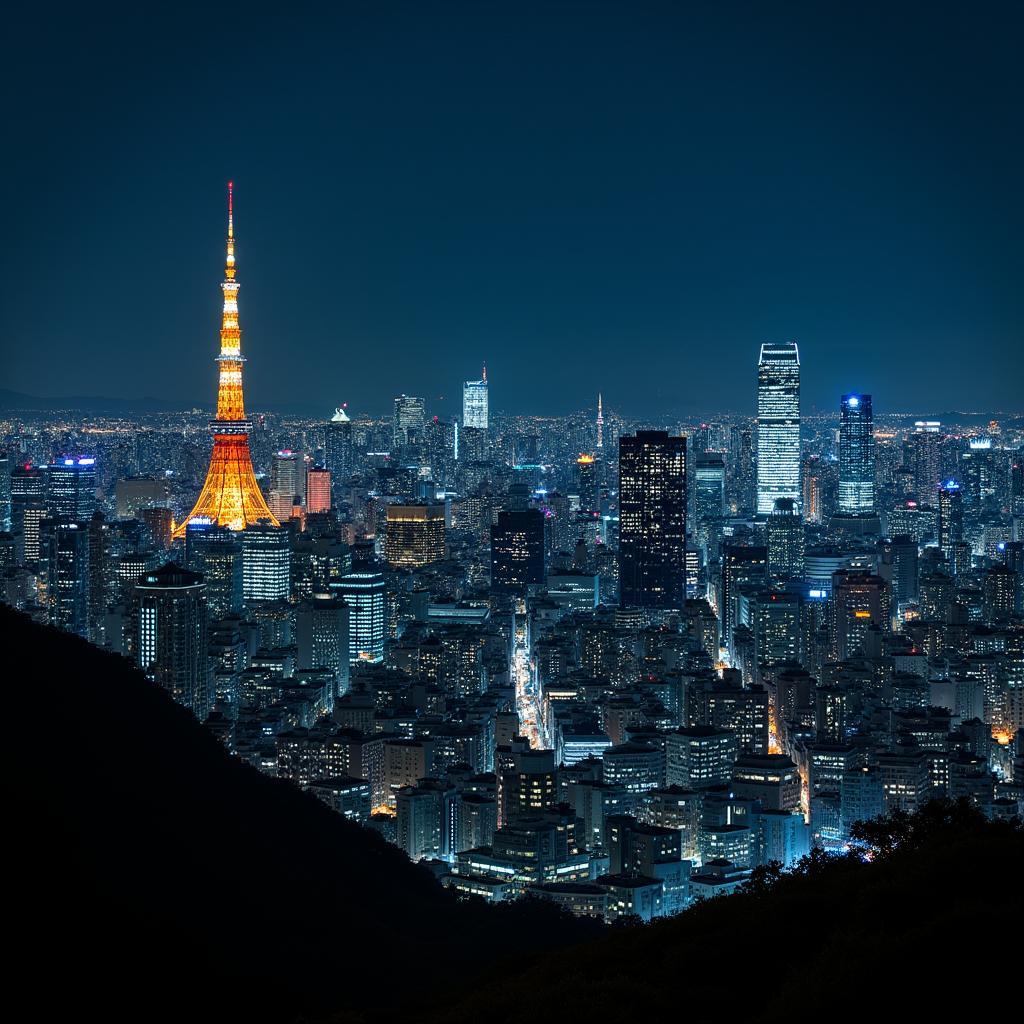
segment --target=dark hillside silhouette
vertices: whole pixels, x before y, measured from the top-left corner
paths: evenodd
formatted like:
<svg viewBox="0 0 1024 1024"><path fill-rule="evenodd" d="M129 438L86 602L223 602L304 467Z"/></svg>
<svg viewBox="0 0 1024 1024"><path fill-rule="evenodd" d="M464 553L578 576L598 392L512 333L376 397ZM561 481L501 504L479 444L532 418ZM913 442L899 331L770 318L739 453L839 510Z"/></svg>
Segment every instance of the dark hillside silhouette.
<svg viewBox="0 0 1024 1024"><path fill-rule="evenodd" d="M455 958L460 975L495 962L499 940L524 939L534 949L567 943L594 931L541 905L499 909L459 903L429 875L372 831L349 822L288 782L270 779L230 756L196 720L123 660L0 606L4 670L3 782L8 854L3 917L17 948L8 963L14 988L33 1000L42 1016L99 1012L109 1018L198 1012L223 1019L271 1020L392 1001L442 984Z"/></svg>

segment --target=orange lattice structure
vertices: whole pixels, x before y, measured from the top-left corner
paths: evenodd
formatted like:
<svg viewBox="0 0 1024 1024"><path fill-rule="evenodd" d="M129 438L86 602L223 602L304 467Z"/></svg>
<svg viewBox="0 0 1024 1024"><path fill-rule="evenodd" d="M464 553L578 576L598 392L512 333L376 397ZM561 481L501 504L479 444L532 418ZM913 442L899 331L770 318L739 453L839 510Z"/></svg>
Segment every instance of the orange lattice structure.
<svg viewBox="0 0 1024 1024"><path fill-rule="evenodd" d="M248 438L251 426L244 409L242 378L241 331L239 326L233 228L233 183L228 183L228 228L225 279L221 286L224 298L220 339L218 400L216 417L210 425L215 440L205 484L191 512L174 530L174 538L182 538L189 522L197 519L238 531L263 519L275 526L281 525L267 506L254 474Z"/></svg>

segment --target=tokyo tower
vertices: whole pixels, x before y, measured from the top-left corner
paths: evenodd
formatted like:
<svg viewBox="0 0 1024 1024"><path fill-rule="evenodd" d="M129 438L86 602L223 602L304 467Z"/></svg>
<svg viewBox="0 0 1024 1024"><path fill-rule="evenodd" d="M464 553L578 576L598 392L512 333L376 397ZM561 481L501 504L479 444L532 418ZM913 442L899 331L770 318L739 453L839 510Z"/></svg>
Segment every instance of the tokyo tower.
<svg viewBox="0 0 1024 1024"><path fill-rule="evenodd" d="M241 331L239 326L237 296L239 285L235 278L233 219L233 183L228 182L228 228L225 279L221 285L224 296L220 341L218 398L216 418L209 423L215 440L204 486L191 512L174 530L174 538L184 538L187 523L200 519L233 530L241 530L264 519L274 526L280 525L266 504L255 477L248 440L251 424L244 411L242 379Z"/></svg>

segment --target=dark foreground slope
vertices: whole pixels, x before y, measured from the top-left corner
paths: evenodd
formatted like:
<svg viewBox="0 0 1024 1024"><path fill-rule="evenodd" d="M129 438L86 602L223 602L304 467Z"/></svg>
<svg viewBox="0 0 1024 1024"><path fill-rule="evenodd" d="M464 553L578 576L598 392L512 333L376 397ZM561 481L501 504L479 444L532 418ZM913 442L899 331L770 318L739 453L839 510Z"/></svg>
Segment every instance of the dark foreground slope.
<svg viewBox="0 0 1024 1024"><path fill-rule="evenodd" d="M983 1015L1018 1001L1020 932L1024 905L1024 835L1016 825L988 822L968 807L934 804L908 822L884 822L868 836L885 852L894 833L902 842L867 865L855 859L814 858L795 875L763 880L759 890L704 903L678 918L641 928L613 929L601 940L549 954L525 969L497 972L455 1002L416 1019L434 1024L506 1024L523 1019L524 1004L536 1008L542 1020L559 1008L576 1020L606 1023L670 1020L722 1022L946 1020L958 1000L966 1000Z"/></svg>
<svg viewBox="0 0 1024 1024"><path fill-rule="evenodd" d="M4 964L6 999L29 998L43 1019L101 1016L110 1019L186 1016L190 1019L286 1020L298 1015L378 1006L443 986L451 968L432 956L451 948L461 977L494 962L498 934L510 942L551 947L581 938L585 930L542 907L499 911L457 903L424 872L370 831L353 825L285 782L269 779L227 755L197 722L119 657L104 654L77 639L36 625L0 605L0 648L3 652L3 791L7 862L4 872L4 931L17 945Z"/></svg>

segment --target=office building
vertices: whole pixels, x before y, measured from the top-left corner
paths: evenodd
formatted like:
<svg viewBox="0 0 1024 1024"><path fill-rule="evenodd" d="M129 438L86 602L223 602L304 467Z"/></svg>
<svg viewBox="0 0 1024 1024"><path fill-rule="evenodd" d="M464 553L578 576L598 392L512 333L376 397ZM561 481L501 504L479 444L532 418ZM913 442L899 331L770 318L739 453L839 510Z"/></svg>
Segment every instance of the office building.
<svg viewBox="0 0 1024 1024"><path fill-rule="evenodd" d="M332 673L334 684L332 696L340 696L348 692L350 671L350 623L351 609L343 599L332 597L315 597L299 605L296 614L297 663L300 670L327 669Z"/></svg>
<svg viewBox="0 0 1024 1024"><path fill-rule="evenodd" d="M395 396L394 402L393 423L393 444L398 448L414 443L421 437L425 422L425 403L423 398L403 395Z"/></svg>
<svg viewBox="0 0 1024 1024"><path fill-rule="evenodd" d="M331 476L329 471L323 467L310 467L307 472L306 495L306 512L311 515L330 511L332 506L331 495Z"/></svg>
<svg viewBox="0 0 1024 1024"><path fill-rule="evenodd" d="M74 520L83 521L90 519L96 508L96 459L92 457L62 457L47 468L46 481L47 511L51 517L67 517Z"/></svg>
<svg viewBox="0 0 1024 1024"><path fill-rule="evenodd" d="M90 635L90 547L89 524L64 516L41 520L39 561L40 575L40 598L47 610L50 624L88 639Z"/></svg>
<svg viewBox="0 0 1024 1024"><path fill-rule="evenodd" d="M290 595L290 547L288 530L266 523L258 523L245 530L242 535L243 596L245 603L287 600Z"/></svg>
<svg viewBox="0 0 1024 1024"><path fill-rule="evenodd" d="M179 703L193 710L199 720L205 720L210 710L209 666L208 662L206 588L201 575L169 563L142 579L135 587L136 653L137 663L147 677L162 687Z"/></svg>
<svg viewBox="0 0 1024 1024"><path fill-rule="evenodd" d="M619 582L621 606L660 609L681 609L685 601L686 479L686 437L671 437L664 431L639 431L633 436L621 436L619 444Z"/></svg>
<svg viewBox="0 0 1024 1024"><path fill-rule="evenodd" d="M838 511L841 516L873 516L875 512L875 451L873 431L872 399L870 395L848 394L842 396L840 414Z"/></svg>
<svg viewBox="0 0 1024 1024"><path fill-rule="evenodd" d="M445 510L442 504L413 505L407 504L388 504L386 514L386 531L385 544L386 558L390 566L401 568L419 568L443 560L445 556Z"/></svg>
<svg viewBox="0 0 1024 1024"><path fill-rule="evenodd" d="M468 380L463 383L463 427L487 431L489 424L489 410L488 383L485 365L481 380Z"/></svg>
<svg viewBox="0 0 1024 1024"><path fill-rule="evenodd" d="M954 545L963 540L964 523L963 510L963 494L960 485L954 480L947 480L938 491L938 538L939 546L948 559L952 560Z"/></svg>
<svg viewBox="0 0 1024 1024"><path fill-rule="evenodd" d="M694 456L694 510L696 522L696 537L699 546L704 549L706 556L710 557L710 543L718 534L718 524L726 512L726 471L725 460L721 453L713 452L705 452Z"/></svg>
<svg viewBox="0 0 1024 1024"><path fill-rule="evenodd" d="M349 626L350 650L349 656L351 664L360 661L374 663L383 661L386 630L386 581L382 573L357 571L343 576L330 586L330 591L344 601L350 608Z"/></svg>
<svg viewBox="0 0 1024 1024"><path fill-rule="evenodd" d="M758 369L757 424L757 513L762 516L771 515L778 498L790 498L799 505L802 497L800 475L801 453L800 424L800 368L798 348L795 342L787 343L765 343L761 347Z"/></svg>
<svg viewBox="0 0 1024 1024"><path fill-rule="evenodd" d="M339 406L324 428L324 447L326 468L330 474L332 485L337 488L348 481L354 470L354 456L352 424L344 406Z"/></svg>
<svg viewBox="0 0 1024 1024"><path fill-rule="evenodd" d="M802 578L804 568L804 544L805 534L804 525L797 503L789 498L776 499L774 508L765 525L766 537L767 572L770 581L775 585L780 585L789 580Z"/></svg>
<svg viewBox="0 0 1024 1024"><path fill-rule="evenodd" d="M544 583L545 573L544 515L539 509L502 510L491 528L491 584L493 589L523 592L530 586L538 586Z"/></svg>

